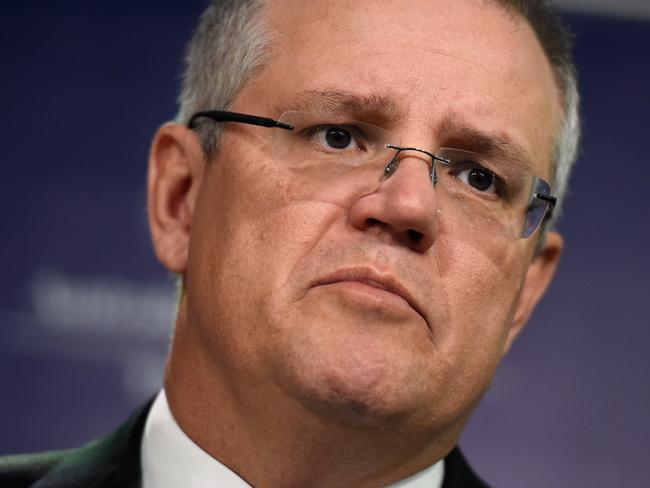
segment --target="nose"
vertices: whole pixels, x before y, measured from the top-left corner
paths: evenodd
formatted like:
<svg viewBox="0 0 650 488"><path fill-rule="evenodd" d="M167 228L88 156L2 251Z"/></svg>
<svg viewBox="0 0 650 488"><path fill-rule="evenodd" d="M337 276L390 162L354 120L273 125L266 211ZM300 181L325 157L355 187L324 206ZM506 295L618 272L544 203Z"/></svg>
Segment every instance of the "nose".
<svg viewBox="0 0 650 488"><path fill-rule="evenodd" d="M360 230L369 231L386 232L392 235L399 242L420 253L424 253L433 245L437 232L437 210L434 190L430 174L432 161L427 155L404 153L399 155L399 160L386 172L386 176L374 193L362 196L353 202L349 212L349 218L351 225Z"/></svg>

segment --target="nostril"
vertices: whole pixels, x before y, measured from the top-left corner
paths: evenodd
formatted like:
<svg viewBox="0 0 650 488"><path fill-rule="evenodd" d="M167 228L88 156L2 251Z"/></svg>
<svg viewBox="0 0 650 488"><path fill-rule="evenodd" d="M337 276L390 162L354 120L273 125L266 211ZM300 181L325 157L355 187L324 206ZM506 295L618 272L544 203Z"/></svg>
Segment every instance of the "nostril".
<svg viewBox="0 0 650 488"><path fill-rule="evenodd" d="M367 226L369 227L373 227L381 224L381 223L378 219L372 218L368 218L366 221Z"/></svg>
<svg viewBox="0 0 650 488"><path fill-rule="evenodd" d="M437 231L434 215L429 209L430 205L425 206L417 199L409 200L408 195L393 195L389 193L395 189L382 190L366 196L355 201L349 211L349 222L354 229L364 232L368 231L374 236L384 235L389 236L399 245L420 253L425 253L433 245Z"/></svg>
<svg viewBox="0 0 650 488"><path fill-rule="evenodd" d="M424 234L414 229L409 229L402 234L406 239L410 245L416 245L422 242L424 238ZM379 227L385 226L385 224L379 220L375 218L369 218L365 220L366 224L366 228Z"/></svg>
<svg viewBox="0 0 650 488"><path fill-rule="evenodd" d="M416 244L420 242L423 238L423 234L413 229L409 229L407 232L408 238L409 238L411 242Z"/></svg>

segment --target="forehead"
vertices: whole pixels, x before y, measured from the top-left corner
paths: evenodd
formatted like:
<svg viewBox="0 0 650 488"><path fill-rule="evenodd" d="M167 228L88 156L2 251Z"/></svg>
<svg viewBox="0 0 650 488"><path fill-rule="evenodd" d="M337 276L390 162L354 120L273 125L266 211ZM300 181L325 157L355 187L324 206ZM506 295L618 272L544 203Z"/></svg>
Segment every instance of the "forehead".
<svg viewBox="0 0 650 488"><path fill-rule="evenodd" d="M360 100L381 100L382 104L369 104L379 118L382 114L392 120L406 120L415 143L427 146L444 143L445 130L455 125L471 126L479 133L498 135L500 139L511 141L536 159L536 171L548 175L553 138L562 117L558 94L550 66L533 32L525 21L489 0L358 0L354 2L347 0L300 1L278 0L269 3L264 15L269 25L271 51L270 62L246 89L257 105L263 100L267 110L290 109L292 101L306 99L320 92L339 92L357 95Z"/></svg>

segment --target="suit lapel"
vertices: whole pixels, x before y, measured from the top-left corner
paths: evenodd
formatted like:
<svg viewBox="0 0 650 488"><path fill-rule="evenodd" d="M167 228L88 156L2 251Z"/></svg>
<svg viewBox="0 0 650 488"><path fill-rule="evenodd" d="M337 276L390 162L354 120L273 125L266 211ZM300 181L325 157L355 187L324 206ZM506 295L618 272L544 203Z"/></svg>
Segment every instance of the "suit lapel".
<svg viewBox="0 0 650 488"><path fill-rule="evenodd" d="M138 410L117 430L108 436L71 451L62 457L55 467L31 488L140 488L141 482L140 447L146 418L152 402L150 401Z"/></svg>
<svg viewBox="0 0 650 488"><path fill-rule="evenodd" d="M442 488L489 488L473 471L458 448L454 448L445 459L445 473Z"/></svg>

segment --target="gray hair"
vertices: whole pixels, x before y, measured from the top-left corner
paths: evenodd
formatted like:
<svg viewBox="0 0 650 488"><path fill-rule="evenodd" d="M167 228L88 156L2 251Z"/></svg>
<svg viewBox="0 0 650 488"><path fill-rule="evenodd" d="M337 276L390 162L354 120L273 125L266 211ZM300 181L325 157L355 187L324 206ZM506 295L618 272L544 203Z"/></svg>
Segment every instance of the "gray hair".
<svg viewBox="0 0 650 488"><path fill-rule="evenodd" d="M185 69L179 103L180 107L176 120L180 123L187 124L194 113L201 110L218 109L224 110L228 108L244 85L264 63L267 57L268 35L260 15L262 0L212 0L210 4L201 17L199 24L188 45L185 60ZM197 127L207 161L215 158L221 131L221 125L200 119Z"/></svg>
<svg viewBox="0 0 650 488"><path fill-rule="evenodd" d="M180 108L176 121L186 124L194 112L209 109L227 109L242 88L268 58L269 48L269 32L259 14L264 0L213 0L201 17L199 25L188 46L181 94L179 100ZM571 36L558 15L547 0L494 0L502 7L522 16L530 25L537 36L552 67L561 97L564 118L555 139L552 156L552 188L559 201L552 216L545 224L545 229L552 228L560 213L561 206L568 190L569 175L577 157L580 135L579 98L575 68L571 51ZM203 121L198 124L197 129L200 135L206 159L211 160L216 156L221 125Z"/></svg>
<svg viewBox="0 0 650 488"><path fill-rule="evenodd" d="M523 17L529 24L536 35L551 65L557 86L560 94L564 117L554 142L553 152L551 156L552 170L552 188L558 202L550 219L544 223L544 230L552 229L561 213L561 208L567 194L571 170L577 158L580 138L580 129L579 96L576 69L572 54L572 36L560 17L548 0L496 0L502 7Z"/></svg>

